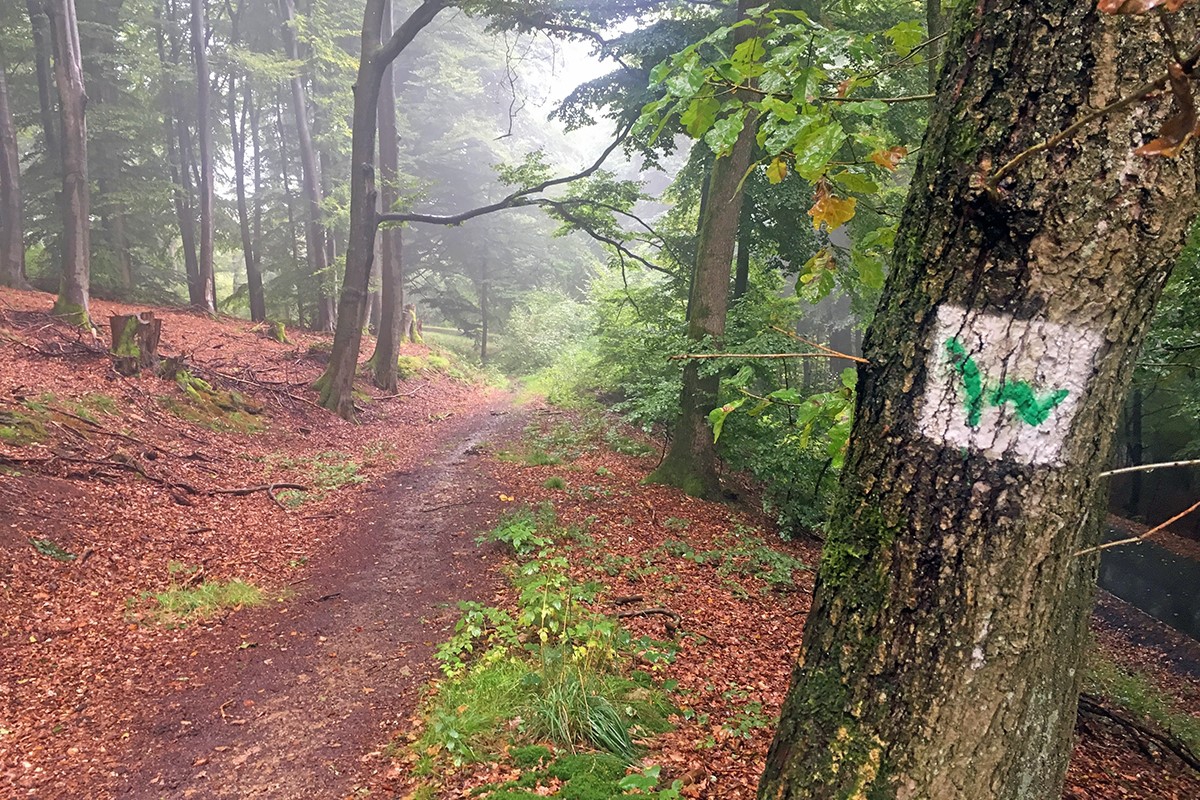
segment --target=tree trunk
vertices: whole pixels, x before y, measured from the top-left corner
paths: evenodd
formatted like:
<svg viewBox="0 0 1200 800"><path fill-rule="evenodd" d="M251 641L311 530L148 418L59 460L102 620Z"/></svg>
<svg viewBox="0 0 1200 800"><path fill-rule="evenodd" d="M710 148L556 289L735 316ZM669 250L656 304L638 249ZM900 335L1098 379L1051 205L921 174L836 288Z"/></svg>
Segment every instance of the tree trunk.
<svg viewBox="0 0 1200 800"><path fill-rule="evenodd" d="M0 286L29 289L25 274L25 253L23 235L23 203L20 185L19 152L15 129L9 105L5 69L0 56Z"/></svg>
<svg viewBox="0 0 1200 800"><path fill-rule="evenodd" d="M935 92L941 64L941 56L944 51L945 41L943 37L947 31L947 13L943 5L943 0L925 0L927 31L928 38L934 41L925 48L929 92ZM931 100L931 109L933 104L937 100Z"/></svg>
<svg viewBox="0 0 1200 800"><path fill-rule="evenodd" d="M266 317L262 278L258 266L256 241L251 230L251 223L245 183L246 159L246 135L250 121L250 108L252 97L249 74L242 74L242 100L239 113L236 100L235 77L231 75L227 101L227 109L234 160L234 173L239 227L243 251L243 258L246 270L251 319L256 322L264 321ZM256 184L260 167L255 163ZM260 155L256 146L254 159L259 160ZM260 188L256 185L256 196Z"/></svg>
<svg viewBox="0 0 1200 800"><path fill-rule="evenodd" d="M263 209L262 152L260 136L261 103L253 103L251 95L251 88L248 79L245 85L246 101L250 106L250 116L249 121L253 151L253 180L254 184L253 231L253 272L248 271L248 280L250 284L250 291L252 315L257 312L266 320L266 308L261 266L262 246L262 215Z"/></svg>
<svg viewBox="0 0 1200 800"><path fill-rule="evenodd" d="M310 279L316 295L318 328L331 333L334 325L332 300L324 287L328 265L326 247L326 237L321 208L322 198L316 153L312 140L308 118L306 96L300 72L296 72L290 77L291 102L298 138L298 147L301 163L302 189L306 207L307 219L305 230L306 252ZM278 0L285 50L290 60L299 61L299 54L295 31L295 10L292 0Z"/></svg>
<svg viewBox="0 0 1200 800"><path fill-rule="evenodd" d="M38 89L39 109L39 118L43 133L44 147L47 158L59 148L57 126L54 113L53 100L56 92L53 82L53 75L51 65L51 35L49 19L44 2L37 0L27 0L27 8L31 25L34 48L35 71Z"/></svg>
<svg viewBox="0 0 1200 800"><path fill-rule="evenodd" d="M290 162L287 145L286 126L283 115L281 97L276 93L276 126L279 143L281 180L287 215L292 265L293 284L296 290L297 320L301 325L305 325L305 300L302 284L299 254L297 244L296 227L295 194L292 190L290 178ZM316 313L314 309L308 327L315 327Z"/></svg>
<svg viewBox="0 0 1200 800"><path fill-rule="evenodd" d="M485 253L481 266L481 274L478 291L479 295L481 320L480 329L480 363L485 367L488 363L489 306L489 284L488 261Z"/></svg>
<svg viewBox="0 0 1200 800"><path fill-rule="evenodd" d="M749 198L744 198L741 206L737 236L735 271L733 290L733 297L735 301L743 297L748 289L750 260L750 243L753 221L751 215L751 204Z"/></svg>
<svg viewBox="0 0 1200 800"><path fill-rule="evenodd" d="M171 56L167 55L167 27L163 24L161 7L156 5L154 9L158 55L161 68L163 121L167 149L169 172L173 188L172 196L179 227L190 303L197 303L198 263L195 241L195 224L193 198L189 171L185 162L185 154L189 147L186 135L186 128L179 116L180 104L171 79L172 67L178 67L181 45L176 37L170 36ZM171 30L176 27L173 4L166 4L166 9L172 13Z"/></svg>
<svg viewBox="0 0 1200 800"><path fill-rule="evenodd" d="M1151 312L1197 209L1194 147L1176 159L1143 159L1130 150L1171 112L1162 95L1092 122L1068 141L1034 157L1004 180L995 198L978 188L980 176L1163 71L1164 46L1154 18L1100 18L1092 0L985 0L959 7L934 117L922 146L881 304L865 340L855 424L801 652L758 794L763 798L838 798L1006 800L1059 797L1069 754L1097 559L1075 553L1096 543L1104 512L1098 470L1108 463L1118 413Z"/></svg>
<svg viewBox="0 0 1200 800"><path fill-rule="evenodd" d="M730 155L714 159L700 222L697 258L689 302L688 338L697 344L709 337L715 344L723 336L730 291L730 276L743 198L742 181L750 165L755 143L755 112L750 111ZM647 481L675 486L692 495L714 499L720 496L717 457L708 415L716 404L719 386L719 374L700 375L700 361L690 359L684 366L680 417L673 430L671 445L661 465L647 477ZM735 30L735 44L750 39L755 29L748 25ZM744 19L748 10L755 7L755 0L739 0L739 19Z"/></svg>
<svg viewBox="0 0 1200 800"><path fill-rule="evenodd" d="M52 37L54 48L54 73L58 92L61 134L63 245L60 288L53 313L71 323L83 327L91 326L89 307L90 228L86 122L85 115L86 97L82 71L82 61L74 0L56 0L46 6L52 17Z"/></svg>
<svg viewBox="0 0 1200 800"><path fill-rule="evenodd" d="M1133 389L1127 411L1128 416L1127 431L1127 450L1130 465L1139 465L1144 463L1144 436L1143 431L1144 399L1142 387L1138 386ZM1129 495L1125 511L1135 516L1140 515L1144 484L1145 472L1137 471L1129 474Z"/></svg>
<svg viewBox="0 0 1200 800"><path fill-rule="evenodd" d="M214 173L210 115L211 93L206 44L207 26L205 0L191 0L191 40L196 77L197 117L196 127L199 162L199 208L198 291L192 302L207 313L215 313L214 270Z"/></svg>
<svg viewBox="0 0 1200 800"><path fill-rule="evenodd" d="M401 230L398 226L384 228L379 232L380 250L381 305L375 352L372 356L373 381L376 386L390 393L396 393L398 383L397 364L400 343L403 336L403 307ZM382 76L378 113L379 157L382 186L380 192L382 209L390 211L396 201L399 153L396 120L395 65L387 65ZM382 14L382 30L390 32L392 28L392 2L386 0Z"/></svg>
<svg viewBox="0 0 1200 800"><path fill-rule="evenodd" d="M348 419L354 417L352 387L360 351L362 309L367 300L377 221L375 207L374 162L378 99L384 71L420 30L430 23L444 7L440 0L425 0L380 48L384 0L367 0L362 33L360 63L354 91L354 109L352 121L350 220L345 273L338 308L338 319L329 366L316 383L322 405Z"/></svg>
<svg viewBox="0 0 1200 800"><path fill-rule="evenodd" d="M141 370L155 365L158 360L157 351L161 333L162 320L155 318L153 312L146 311L138 314L124 315L113 315L110 319L112 349L111 354L115 370L122 375L131 376L139 374Z"/></svg>

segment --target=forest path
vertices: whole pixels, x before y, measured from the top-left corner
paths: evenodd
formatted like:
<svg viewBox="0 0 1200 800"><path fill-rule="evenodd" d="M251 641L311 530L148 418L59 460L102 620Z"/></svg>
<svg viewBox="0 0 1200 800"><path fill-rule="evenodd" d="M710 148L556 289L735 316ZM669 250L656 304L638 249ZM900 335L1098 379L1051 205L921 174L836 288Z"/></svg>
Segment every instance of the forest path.
<svg viewBox="0 0 1200 800"><path fill-rule="evenodd" d="M393 472L367 489L359 506L345 511L355 518L333 552L320 556L294 597L268 610L241 612L214 633L210 648L181 664L179 673L162 676L162 698L144 704L128 770L114 789L118 796L141 798L341 798L355 795L357 778L384 763L377 751L414 712L421 688L432 675L432 650L447 638L458 615L457 600L489 598L495 588L488 567L496 552L476 546L473 537L497 502L494 481L478 468L480 444L519 432L525 415L504 396L447 422L442 442L419 469Z"/></svg>

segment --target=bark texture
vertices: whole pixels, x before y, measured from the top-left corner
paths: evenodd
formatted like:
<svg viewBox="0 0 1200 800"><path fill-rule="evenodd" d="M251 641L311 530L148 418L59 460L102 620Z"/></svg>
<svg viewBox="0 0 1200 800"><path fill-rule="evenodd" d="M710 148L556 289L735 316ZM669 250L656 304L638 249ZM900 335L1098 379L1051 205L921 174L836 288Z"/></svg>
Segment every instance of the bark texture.
<svg viewBox="0 0 1200 800"><path fill-rule="evenodd" d="M90 326L89 305L90 234L86 122L85 117L86 96L83 78L80 44L74 0L57 0L47 6L52 18L52 37L54 48L54 75L58 92L61 134L63 248L60 290L54 307L55 313L67 321L80 326Z"/></svg>
<svg viewBox="0 0 1200 800"><path fill-rule="evenodd" d="M1165 59L1153 19L1100 18L1091 0L988 0L960 7L939 85L939 104L921 151L884 296L863 348L872 365L860 370L858 408L837 511L823 554L813 611L760 789L761 798L828 798L1006 800L1059 797L1070 747L1078 693L1080 657L1095 584L1095 558L1073 555L1095 541L1102 512L1097 471L1107 462L1134 355L1197 206L1194 152L1175 160L1138 158L1130 152L1170 114L1169 100L1160 97L1092 123L1067 143L1034 157L1003 183L997 199L978 189L979 176L1164 71ZM962 446L950 426L929 425L927 388L944 379L972 385L968 360L987 356L988 338L963 336L969 355L955 357L943 323L955 308L1005 321L1009 331L1062 330L1087 358L1074 364L1047 352L1052 381L1078 377L1072 413L1059 421L1061 435L1034 448ZM1033 332L996 356L1005 387L1015 382L1023 353L1048 341ZM999 389L990 398L1014 426L1019 404Z"/></svg>
<svg viewBox="0 0 1200 800"><path fill-rule="evenodd" d="M755 145L756 113L750 110L730 154L714 160L709 176L707 193L702 199L696 259L688 305L688 338L697 344L709 339L716 344L723 338L730 294L730 279L744 194L743 179L750 165ZM717 454L707 416L716 405L720 379L717 373L701 375L701 361L689 360L684 366L680 417L673 430L670 448L660 466L647 477L647 481L675 486L691 495L713 499L720 496ZM757 30L752 26L743 26L735 31L734 44L748 40ZM745 19L748 11L758 5L754 0L738 0L738 19Z"/></svg>
<svg viewBox="0 0 1200 800"><path fill-rule="evenodd" d="M415 9L400 27L380 46L384 0L368 0L364 13L359 71L354 89L354 109L352 121L350 220L345 273L337 311L338 320L329 367L317 382L322 405L349 420L354 415L352 389L361 346L363 312L369 296L369 280L374 253L374 244L377 222L374 162L379 94L384 71L423 28L428 25L445 6L440 0L427 0Z"/></svg>
<svg viewBox="0 0 1200 800"><path fill-rule="evenodd" d="M0 286L26 288L23 230L23 206L19 175L19 154L14 126L8 100L7 85L4 67L0 63Z"/></svg>
<svg viewBox="0 0 1200 800"><path fill-rule="evenodd" d="M379 325L375 352L372 357L373 381L376 386L392 393L397 391L398 379L397 368L400 342L402 338L403 281L401 231L399 227L386 227L379 231L379 272L381 280ZM381 183L380 204L383 210L391 211L397 197L399 147L396 121L395 66L390 64L385 70L381 83L378 117L379 153ZM382 30L390 32L392 28L392 8L389 0L384 5Z"/></svg>

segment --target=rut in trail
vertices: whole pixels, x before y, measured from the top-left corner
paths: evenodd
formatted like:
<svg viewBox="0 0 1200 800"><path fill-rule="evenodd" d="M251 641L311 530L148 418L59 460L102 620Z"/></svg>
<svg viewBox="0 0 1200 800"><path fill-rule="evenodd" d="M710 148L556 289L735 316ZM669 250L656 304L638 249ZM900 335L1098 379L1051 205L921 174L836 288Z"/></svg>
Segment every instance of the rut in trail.
<svg viewBox="0 0 1200 800"><path fill-rule="evenodd" d="M179 665L179 674L156 677L156 682L178 689L144 708L129 770L121 774L114 789L118 796L138 798L257 798L318 800L351 796L361 777L383 762L376 752L414 712L420 688L431 675L431 653L456 620L458 599L487 599L495 589L487 567L497 554L474 544L474 536L495 504L496 488L482 471L477 445L520 429L520 414L495 403L448 422L441 449L427 456L427 465L383 477L363 495L336 553L317 557L311 576L296 588L298 594L273 610L238 613L224 627L212 649Z"/></svg>

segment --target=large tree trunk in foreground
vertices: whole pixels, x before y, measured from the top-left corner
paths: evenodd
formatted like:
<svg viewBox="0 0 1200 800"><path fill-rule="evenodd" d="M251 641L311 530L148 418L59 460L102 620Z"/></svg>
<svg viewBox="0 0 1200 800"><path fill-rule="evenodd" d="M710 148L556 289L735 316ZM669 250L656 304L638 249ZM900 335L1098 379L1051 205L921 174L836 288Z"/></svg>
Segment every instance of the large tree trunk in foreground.
<svg viewBox="0 0 1200 800"><path fill-rule="evenodd" d="M331 333L334 324L332 300L324 288L328 266L325 229L322 219L322 195L316 155L309 126L306 95L300 73L296 72L290 78L291 104L298 137L298 147L301 163L301 176L307 216L305 231L306 251L310 276L317 303L317 328ZM278 0L285 49L290 59L297 62L300 58L295 31L295 11L292 0Z"/></svg>
<svg viewBox="0 0 1200 800"><path fill-rule="evenodd" d="M755 142L755 111L750 111L730 154L714 159L701 212L697 255L688 306L688 338L697 344L707 338L719 343L724 333L730 291L730 278L743 200L743 179L751 163ZM648 476L647 481L675 486L692 495L714 499L720 496L717 454L708 415L716 405L719 387L719 374L701 375L701 361L689 359L684 366L680 417L674 426L670 448L660 466ZM754 26L743 26L734 32L735 45L749 39L755 32ZM739 19L744 19L747 11L758 4L753 0L739 0Z"/></svg>
<svg viewBox="0 0 1200 800"><path fill-rule="evenodd" d="M63 245L60 289L53 313L69 322L82 327L90 326L89 304L90 230L85 109L86 101L78 28L74 0L57 0L47 6L52 15L52 38L54 46L54 69L59 101L61 136Z"/></svg>
<svg viewBox="0 0 1200 800"><path fill-rule="evenodd" d="M209 313L215 312L214 267L215 226L214 209L214 171L210 122L211 91L206 48L207 23L205 0L191 0L191 38L196 77L197 116L196 127L199 158L199 190L198 271L194 295L191 299L193 305Z"/></svg>
<svg viewBox="0 0 1200 800"><path fill-rule="evenodd" d="M388 227L379 231L381 294L380 320L375 351L371 358L374 384L387 392L396 393L398 384L397 365L403 325L402 253L401 232L400 227ZM394 63L385 69L381 84L378 117L379 153L381 185L380 193L382 209L390 212L397 198L399 145L396 121L395 68ZM383 11L383 31L392 30L392 3L388 0Z"/></svg>
<svg viewBox="0 0 1200 800"><path fill-rule="evenodd" d="M417 7L401 26L380 46L384 0L367 0L362 31L360 64L354 91L351 168L350 220L343 285L339 299L336 328L329 367L317 382L322 405L348 419L354 416L352 389L361 345L363 310L369 296L369 282L377 223L374 163L378 99L384 71L413 39L444 7L439 0L427 0Z"/></svg>
<svg viewBox="0 0 1200 800"><path fill-rule="evenodd" d="M933 798L937 800L1043 800L1059 797L1072 739L1087 618L1093 598L1096 557L1074 555L1095 542L1103 515L1097 471L1108 462L1115 426L1141 337L1197 207L1194 147L1176 160L1138 158L1130 149L1169 114L1169 100L1159 97L1091 123L1067 142L1019 166L995 199L977 188L979 169L992 169L1166 69L1155 19L1099 19L1092 0L986 1L962 6L940 83L938 110L927 134L896 244L893 272L863 348L871 366L861 368L856 421L802 649L759 791L762 798Z"/></svg>
<svg viewBox="0 0 1200 800"><path fill-rule="evenodd" d="M8 100L7 86L4 66L0 63L0 286L26 288L23 230L23 206L19 176L19 154L16 135Z"/></svg>

